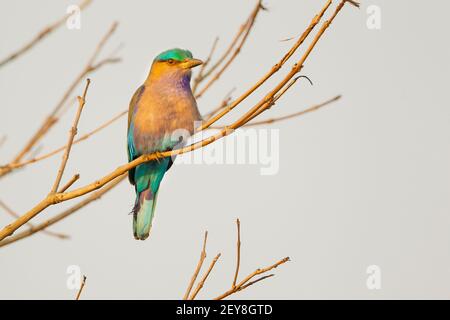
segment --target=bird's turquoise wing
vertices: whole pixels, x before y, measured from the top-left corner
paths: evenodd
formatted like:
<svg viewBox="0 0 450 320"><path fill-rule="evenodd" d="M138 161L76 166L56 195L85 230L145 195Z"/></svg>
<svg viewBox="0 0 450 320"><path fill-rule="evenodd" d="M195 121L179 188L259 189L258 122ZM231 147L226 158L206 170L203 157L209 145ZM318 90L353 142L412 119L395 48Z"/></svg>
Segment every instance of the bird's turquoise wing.
<svg viewBox="0 0 450 320"><path fill-rule="evenodd" d="M138 155L136 152L135 143L134 145L133 128L134 124L133 123L133 115L136 109L140 99L145 89L144 85L143 85L137 89L132 98L129 105L128 118L128 131L127 136L128 162L133 161ZM128 173L130 183L134 185L135 184L134 177L135 169L131 169Z"/></svg>

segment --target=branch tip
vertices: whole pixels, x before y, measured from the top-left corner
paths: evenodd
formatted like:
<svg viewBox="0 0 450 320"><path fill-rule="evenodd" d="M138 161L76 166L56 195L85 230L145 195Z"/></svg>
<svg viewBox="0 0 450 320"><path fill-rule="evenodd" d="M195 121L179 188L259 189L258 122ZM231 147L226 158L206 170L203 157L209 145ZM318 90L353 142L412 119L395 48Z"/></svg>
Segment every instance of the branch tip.
<svg viewBox="0 0 450 320"><path fill-rule="evenodd" d="M343 1L348 2L354 6L358 8L360 8L360 3L356 1L352 0L345 0Z"/></svg>

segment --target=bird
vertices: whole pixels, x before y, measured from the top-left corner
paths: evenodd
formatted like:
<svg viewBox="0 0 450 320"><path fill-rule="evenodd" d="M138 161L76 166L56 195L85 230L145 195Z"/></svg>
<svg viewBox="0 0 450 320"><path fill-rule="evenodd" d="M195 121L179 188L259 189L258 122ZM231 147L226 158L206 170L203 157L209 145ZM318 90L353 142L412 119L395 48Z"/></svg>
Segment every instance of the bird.
<svg viewBox="0 0 450 320"><path fill-rule="evenodd" d="M143 84L136 90L129 104L127 137L128 161L130 162L142 155L168 151L180 145L181 140L172 138L173 133L178 130L184 130L189 135L194 134L195 126L201 118L194 95L191 88L190 83L193 68L202 64L201 60L195 59L190 51L178 48L174 48L161 53L154 58L148 76ZM128 178L136 193L136 197L132 211L133 219L133 230L134 238L138 240L144 240L148 238L151 228L160 184L165 174L173 164L174 157L166 157L140 164L128 172Z"/></svg>

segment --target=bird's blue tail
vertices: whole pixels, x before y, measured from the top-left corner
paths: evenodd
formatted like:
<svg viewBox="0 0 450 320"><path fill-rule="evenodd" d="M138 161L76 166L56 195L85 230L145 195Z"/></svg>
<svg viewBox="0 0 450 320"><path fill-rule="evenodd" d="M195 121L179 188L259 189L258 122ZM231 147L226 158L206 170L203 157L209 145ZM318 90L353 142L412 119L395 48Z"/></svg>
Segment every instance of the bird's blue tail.
<svg viewBox="0 0 450 320"><path fill-rule="evenodd" d="M157 193L153 194L149 187L140 193L137 197L134 209L133 222L133 230L135 239L140 240L145 240L149 235L155 210Z"/></svg>
<svg viewBox="0 0 450 320"><path fill-rule="evenodd" d="M168 167L168 159L161 159L160 162L152 162L139 165L136 169L135 173L136 199L133 211L133 231L135 239L140 240L145 240L149 235L155 210L158 191L160 183Z"/></svg>

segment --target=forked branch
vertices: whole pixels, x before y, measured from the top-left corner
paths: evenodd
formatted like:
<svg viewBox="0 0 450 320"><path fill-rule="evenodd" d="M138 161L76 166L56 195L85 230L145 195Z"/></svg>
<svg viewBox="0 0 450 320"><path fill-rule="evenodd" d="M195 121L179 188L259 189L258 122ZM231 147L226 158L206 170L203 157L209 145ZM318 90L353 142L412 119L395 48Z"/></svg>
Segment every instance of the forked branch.
<svg viewBox="0 0 450 320"><path fill-rule="evenodd" d="M241 249L240 234L240 221L238 218L236 222L237 226L237 236L238 240L237 245L237 257L236 270L231 288L215 298L215 300L220 300L245 289L252 285L275 275L272 274L266 275L267 272L276 268L280 265L289 261L289 258L287 257L278 261L273 265L263 268L259 268L245 277L241 282L237 282L240 266ZM184 299L194 300L204 285L209 276L221 255L219 252L211 262L209 267L191 295L185 294ZM188 288L192 288L194 284L206 256L205 248L206 246L206 235L205 237L201 257L189 284ZM259 275L264 275L261 277L256 279L254 278Z"/></svg>
<svg viewBox="0 0 450 320"><path fill-rule="evenodd" d="M199 260L199 261L192 277L185 294L183 298L183 300L187 300L195 283L204 261L206 258L206 245L208 233L209 232L205 231L203 245Z"/></svg>
<svg viewBox="0 0 450 320"><path fill-rule="evenodd" d="M58 189L68 160L74 139L74 138L77 133L78 129L78 125L86 100L86 96L90 83L90 79L88 79L84 90L83 95L78 97L78 107L76 115L72 126L70 131L68 140L65 151L63 155L59 170L58 171L57 176L54 183L50 193L55 194ZM78 178L73 178L69 181L69 185L64 187L63 191L67 190Z"/></svg>

